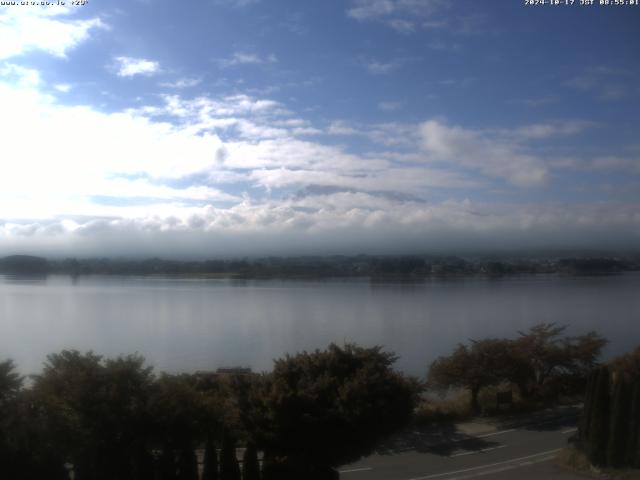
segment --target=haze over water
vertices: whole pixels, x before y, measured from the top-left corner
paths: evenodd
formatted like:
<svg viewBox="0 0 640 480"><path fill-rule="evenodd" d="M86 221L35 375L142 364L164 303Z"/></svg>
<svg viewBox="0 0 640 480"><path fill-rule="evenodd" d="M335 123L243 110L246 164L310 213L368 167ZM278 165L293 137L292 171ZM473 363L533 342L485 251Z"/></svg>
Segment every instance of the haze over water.
<svg viewBox="0 0 640 480"><path fill-rule="evenodd" d="M379 344L401 356L396 366L408 373L422 376L435 356L449 353L459 341L495 336L511 337L539 321L570 325L566 334L578 335L594 329L610 340L605 352L606 358L634 348L640 337L640 273L627 273L618 275L581 277L546 275L498 278L430 279L418 283L375 282L364 279L315 281L248 280L214 280L104 276L82 277L52 276L37 280L0 276L0 359L11 356L23 373L38 373L47 354L66 348L94 351L109 356L139 352L157 369L173 372L215 369L226 366L248 366L258 371L271 369L272 359L304 349L323 348L331 342L353 341L366 346Z"/></svg>

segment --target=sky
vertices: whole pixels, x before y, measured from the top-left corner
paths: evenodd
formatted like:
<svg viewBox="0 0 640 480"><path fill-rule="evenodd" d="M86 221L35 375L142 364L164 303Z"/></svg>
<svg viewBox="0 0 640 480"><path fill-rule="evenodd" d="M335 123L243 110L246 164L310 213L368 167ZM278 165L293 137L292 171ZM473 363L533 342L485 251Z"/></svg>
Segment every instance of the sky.
<svg viewBox="0 0 640 480"><path fill-rule="evenodd" d="M560 248L628 249L640 246L640 6L590 5L525 5L525 0L91 0L77 3L0 2L0 255L19 253L77 256L114 255L180 257L360 253L389 254L443 251Z"/></svg>

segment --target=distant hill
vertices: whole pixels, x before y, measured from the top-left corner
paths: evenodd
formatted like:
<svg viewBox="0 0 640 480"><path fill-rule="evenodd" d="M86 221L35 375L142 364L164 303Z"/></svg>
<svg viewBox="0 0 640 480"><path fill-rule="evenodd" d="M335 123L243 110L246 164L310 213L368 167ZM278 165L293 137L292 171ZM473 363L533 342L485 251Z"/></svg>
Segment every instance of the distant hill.
<svg viewBox="0 0 640 480"><path fill-rule="evenodd" d="M44 258L26 255L12 255L0 259L0 273L11 274L44 274L49 272L49 262Z"/></svg>

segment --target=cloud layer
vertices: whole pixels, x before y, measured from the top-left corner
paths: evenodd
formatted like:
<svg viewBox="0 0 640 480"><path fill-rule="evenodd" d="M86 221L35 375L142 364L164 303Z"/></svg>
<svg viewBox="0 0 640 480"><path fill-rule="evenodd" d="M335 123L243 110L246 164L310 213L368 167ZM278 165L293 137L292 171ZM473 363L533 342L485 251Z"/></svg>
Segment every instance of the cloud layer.
<svg viewBox="0 0 640 480"><path fill-rule="evenodd" d="M616 151L587 153L574 147L600 126L582 118L554 118L527 123L479 126L431 114L398 116L413 106L396 91L390 98L371 100L369 109L380 116L367 121L310 114L293 96L274 99L237 81L232 89L217 89L227 80L177 70L150 58L110 52L100 66L102 73L124 89L151 83L159 89L107 107L94 98L71 97L82 86L61 81L48 82L44 72L22 60L34 51L66 62L73 49L109 26L99 17L77 19L72 8L6 9L0 16L0 130L3 134L0 185L0 255L18 251L67 254L127 254L177 256L365 252L418 252L434 249L570 246L632 247L640 237L640 213L634 200L638 186L630 180L640 175L640 150L631 146ZM354 0L348 3L347 17L358 22L383 22L404 35L433 24L435 15L447 6L438 0ZM266 72L281 66L281 57L233 47L210 61L220 76L248 71ZM358 63L355 68L369 81L382 80L414 67L400 57ZM566 87L600 94L606 101L614 98L598 88L598 78L619 78L623 73L594 68L568 82ZM625 182L607 184L594 176L624 176ZM245 0L224 3L243 8L254 2Z"/></svg>
<svg viewBox="0 0 640 480"><path fill-rule="evenodd" d="M74 8L69 6L53 6L49 8L4 7L0 13L0 60L20 56L30 51L39 50L58 57L64 57L67 53L89 37L91 31L100 28L108 28L99 18L80 20L66 18L74 12Z"/></svg>
<svg viewBox="0 0 640 480"><path fill-rule="evenodd" d="M0 85L0 102L8 108L0 114L0 128L6 135L4 165L1 178L0 243L4 249L78 251L93 255L105 247L119 252L177 254L246 254L257 248L274 253L324 251L388 251L470 245L554 244L587 239L615 243L608 234L615 230L626 243L640 233L640 215L632 205L505 205L467 200L464 196L498 179L518 187L535 188L548 182L552 167L544 156L536 154L530 143L542 138L575 134L589 126L585 123L534 125L505 130L475 131L434 119L417 124L381 124L368 127L341 122L318 128L295 116L278 102L243 95L186 99L174 94L164 96L161 104L108 114L85 106L63 106L52 96L40 92L41 82L37 72L9 64ZM334 136L366 137L379 154L350 154L346 147L325 143ZM441 191L445 199L434 203L426 199ZM386 149L399 144L402 151Z"/></svg>

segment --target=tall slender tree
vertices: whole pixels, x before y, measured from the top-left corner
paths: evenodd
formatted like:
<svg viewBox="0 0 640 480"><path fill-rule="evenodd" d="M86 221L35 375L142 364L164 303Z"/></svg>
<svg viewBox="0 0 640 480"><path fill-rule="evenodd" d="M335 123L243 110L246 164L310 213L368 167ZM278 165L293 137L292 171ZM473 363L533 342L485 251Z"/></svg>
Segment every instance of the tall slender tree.
<svg viewBox="0 0 640 480"><path fill-rule="evenodd" d="M219 480L218 465L218 457L215 442L208 436L205 446L204 461L203 467L202 480Z"/></svg>
<svg viewBox="0 0 640 480"><path fill-rule="evenodd" d="M629 431L630 433L625 455L625 461L626 465L637 468L640 468L640 375L637 375L632 386L631 399L631 407L629 413Z"/></svg>
<svg viewBox="0 0 640 480"><path fill-rule="evenodd" d="M587 380L585 400L579 425L579 434L580 438L587 438L589 434L589 430L590 420L592 413L593 400L598 372L597 370L592 370L588 376Z"/></svg>
<svg viewBox="0 0 640 480"><path fill-rule="evenodd" d="M178 466L177 470L178 472L177 476L178 480L198 480L198 467L196 454L192 447L188 445L183 445L178 456Z"/></svg>
<svg viewBox="0 0 640 480"><path fill-rule="evenodd" d="M235 440L229 432L225 432L223 436L221 455L220 476L221 480L241 480L241 473L236 454L236 444Z"/></svg>
<svg viewBox="0 0 640 480"><path fill-rule="evenodd" d="M257 454L257 450L255 446L252 442L249 442L245 450L243 457L243 466L242 470L243 474L243 480L260 480L260 468Z"/></svg>
<svg viewBox="0 0 640 480"><path fill-rule="evenodd" d="M172 447L167 443L165 443L160 456L159 461L159 466L160 480L177 480L177 468L175 459L175 455Z"/></svg>
<svg viewBox="0 0 640 480"><path fill-rule="evenodd" d="M619 467L624 464L625 450L626 444L629 440L628 429L629 416L628 407L630 396L626 380L621 370L615 373L615 380L611 405L611 411L609 423L609 436L606 455L607 455L606 461L608 466Z"/></svg>
<svg viewBox="0 0 640 480"><path fill-rule="evenodd" d="M606 460L606 456L609 432L610 398L610 372L608 366L601 366L598 373L597 384L594 393L591 420L590 419L588 442L588 456L593 463L597 465L604 465Z"/></svg>

